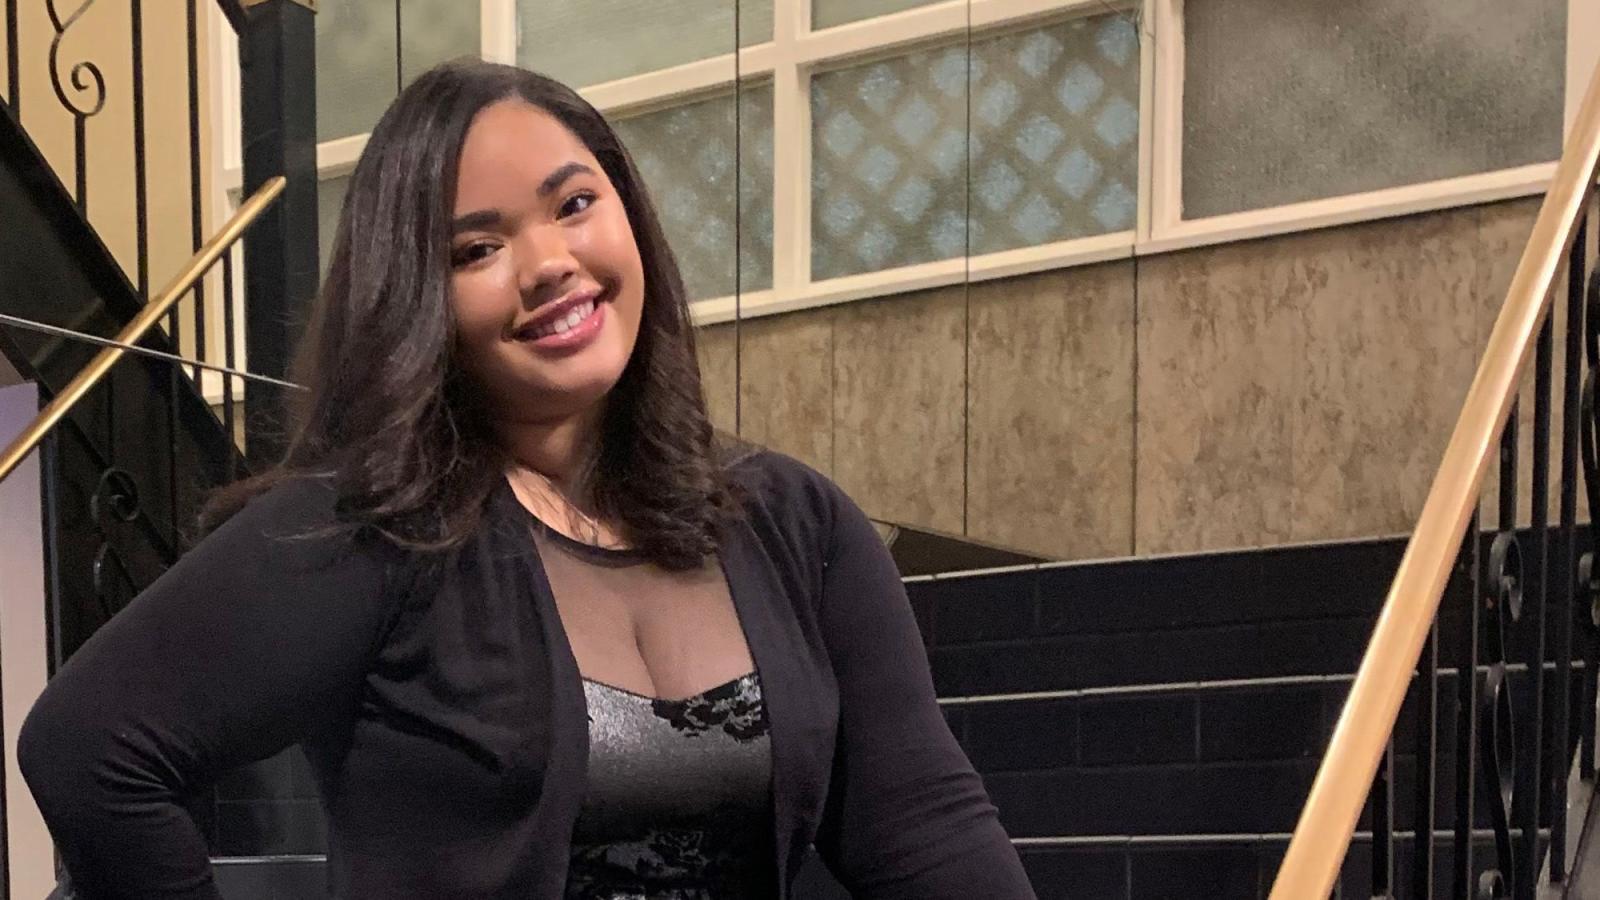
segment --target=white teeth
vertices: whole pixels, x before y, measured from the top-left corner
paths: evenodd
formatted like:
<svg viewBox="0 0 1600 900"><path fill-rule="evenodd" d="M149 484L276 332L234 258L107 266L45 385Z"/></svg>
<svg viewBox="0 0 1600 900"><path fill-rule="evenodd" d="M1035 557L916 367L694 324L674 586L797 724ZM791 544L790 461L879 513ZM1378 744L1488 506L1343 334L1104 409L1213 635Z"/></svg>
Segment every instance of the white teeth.
<svg viewBox="0 0 1600 900"><path fill-rule="evenodd" d="M535 338L548 336L554 334L562 334L574 327L595 312L595 301L589 301L572 309L567 316L552 323L541 327L535 331Z"/></svg>

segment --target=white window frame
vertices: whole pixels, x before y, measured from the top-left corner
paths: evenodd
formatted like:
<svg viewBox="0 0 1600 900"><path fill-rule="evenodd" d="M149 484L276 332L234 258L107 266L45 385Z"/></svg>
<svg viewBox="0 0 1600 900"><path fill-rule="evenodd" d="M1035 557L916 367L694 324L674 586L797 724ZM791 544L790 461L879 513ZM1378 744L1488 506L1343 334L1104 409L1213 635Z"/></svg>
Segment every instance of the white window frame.
<svg viewBox="0 0 1600 900"><path fill-rule="evenodd" d="M1192 220L1182 218L1183 0L948 0L821 30L811 30L811 0L774 0L773 40L712 58L585 88L580 92L601 111L615 115L671 106L751 80L771 79L774 92L773 284L770 289L696 301L692 310L697 324L718 323L962 283L973 282L1538 194L1546 190L1556 165L1552 162ZM818 281L811 280L811 174L810 79L813 74L893 49L928 45L1039 20L1135 9L1139 10L1141 67L1138 205L1135 229L1006 251L949 259ZM237 48L230 39L216 47L220 136L218 212L225 216L237 199L240 174ZM1569 127L1600 54L1600 3L1569 0L1564 134ZM479 0L482 26L481 55L487 60L516 63L518 37L516 0ZM348 174L365 146L366 134L320 143L317 155L320 179Z"/></svg>

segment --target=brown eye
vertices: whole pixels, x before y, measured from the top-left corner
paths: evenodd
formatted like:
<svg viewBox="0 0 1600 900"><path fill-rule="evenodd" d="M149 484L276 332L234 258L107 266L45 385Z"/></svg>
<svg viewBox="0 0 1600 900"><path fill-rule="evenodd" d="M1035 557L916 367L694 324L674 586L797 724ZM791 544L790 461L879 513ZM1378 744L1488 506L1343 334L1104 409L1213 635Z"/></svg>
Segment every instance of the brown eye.
<svg viewBox="0 0 1600 900"><path fill-rule="evenodd" d="M576 194L566 200L560 211L560 217L565 218L583 212L593 204L597 199L596 195L591 192L584 191Z"/></svg>
<svg viewBox="0 0 1600 900"><path fill-rule="evenodd" d="M457 249L452 255L452 266L457 267L462 267L485 259L497 249L493 244L486 242L477 242Z"/></svg>

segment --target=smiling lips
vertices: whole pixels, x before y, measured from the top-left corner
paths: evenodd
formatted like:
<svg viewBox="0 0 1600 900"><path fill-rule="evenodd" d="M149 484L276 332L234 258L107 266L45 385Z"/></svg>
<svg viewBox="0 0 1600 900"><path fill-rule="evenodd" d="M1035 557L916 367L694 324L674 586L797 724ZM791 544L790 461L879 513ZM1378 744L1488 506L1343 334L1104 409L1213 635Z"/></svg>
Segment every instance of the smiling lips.
<svg viewBox="0 0 1600 900"><path fill-rule="evenodd" d="M551 304L532 321L521 326L513 332L513 339L530 343L537 347L564 348L585 343L598 332L603 316L600 292L596 289L586 289L574 293L562 300Z"/></svg>

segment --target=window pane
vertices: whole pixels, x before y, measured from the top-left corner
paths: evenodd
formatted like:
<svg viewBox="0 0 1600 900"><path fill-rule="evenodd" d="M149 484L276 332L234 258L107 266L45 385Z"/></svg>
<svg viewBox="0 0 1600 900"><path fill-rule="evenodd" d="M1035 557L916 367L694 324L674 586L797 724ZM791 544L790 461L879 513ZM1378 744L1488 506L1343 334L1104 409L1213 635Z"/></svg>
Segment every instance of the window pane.
<svg viewBox="0 0 1600 900"><path fill-rule="evenodd" d="M457 0L405 0L401 5L401 60L403 82L407 83L438 63L461 56L480 56L482 47L480 3Z"/></svg>
<svg viewBox="0 0 1600 900"><path fill-rule="evenodd" d="M1183 216L1190 219L1488 171L1556 159L1561 149L1567 0L1367 0L1361 3L1329 3L1322 0L1189 0L1185 5L1186 30L1183 149Z"/></svg>
<svg viewBox="0 0 1600 900"><path fill-rule="evenodd" d="M770 83L740 89L738 157L735 153L735 108L733 93L619 121L614 124L643 176L679 264L691 301L771 288L773 197L772 142L773 92ZM734 255L736 226L738 231L738 258ZM738 175L738 193L733 192L733 178Z"/></svg>
<svg viewBox="0 0 1600 900"><path fill-rule="evenodd" d="M1135 222L1137 192L1139 48L1136 26L1123 14L1082 17L972 41L970 68L966 46L942 48L820 75L813 79L813 278L822 279L962 256L985 253L1131 229Z"/></svg>
<svg viewBox="0 0 1600 900"><path fill-rule="evenodd" d="M733 51L735 28L734 0L676 0L670 4L657 0L518 0L519 40L518 63L578 88L727 54ZM741 46L750 46L772 40L772 0L739 0Z"/></svg>
<svg viewBox="0 0 1600 900"><path fill-rule="evenodd" d="M1133 229L1137 206L1140 53L1136 24L1124 14L1103 13L973 44L969 247L974 255Z"/></svg>
<svg viewBox="0 0 1600 900"><path fill-rule="evenodd" d="M395 4L390 0L344 0L323 4L315 19L316 44L318 140L325 141L368 133L396 94L396 35Z"/></svg>
<svg viewBox="0 0 1600 900"><path fill-rule="evenodd" d="M812 273L816 280L964 255L966 247L967 117L968 56L965 44L816 75L811 82L813 164L812 181Z"/></svg>
<svg viewBox="0 0 1600 900"><path fill-rule="evenodd" d="M813 0L812 29L822 29L899 11L932 4L942 0Z"/></svg>

